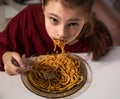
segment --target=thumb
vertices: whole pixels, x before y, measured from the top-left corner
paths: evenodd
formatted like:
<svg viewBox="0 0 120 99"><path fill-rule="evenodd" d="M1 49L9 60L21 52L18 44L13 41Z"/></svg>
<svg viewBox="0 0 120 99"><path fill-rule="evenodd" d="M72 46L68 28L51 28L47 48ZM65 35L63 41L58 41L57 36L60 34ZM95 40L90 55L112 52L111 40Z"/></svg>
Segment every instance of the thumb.
<svg viewBox="0 0 120 99"><path fill-rule="evenodd" d="M18 63L20 67L25 67L24 61L23 60L19 54L17 53L13 55L15 56L13 57Z"/></svg>

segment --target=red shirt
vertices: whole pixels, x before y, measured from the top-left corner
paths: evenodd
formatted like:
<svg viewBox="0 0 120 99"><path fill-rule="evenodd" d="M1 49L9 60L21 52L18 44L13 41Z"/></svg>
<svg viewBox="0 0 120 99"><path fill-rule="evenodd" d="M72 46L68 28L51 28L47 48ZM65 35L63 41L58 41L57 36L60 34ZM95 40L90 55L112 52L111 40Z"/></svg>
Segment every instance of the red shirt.
<svg viewBox="0 0 120 99"><path fill-rule="evenodd" d="M48 35L45 28L44 17L41 5L30 5L23 10L10 21L8 25L4 31L0 33L0 69L1 71L4 70L2 60L2 55L7 51L15 51L19 53L21 54L19 55L25 54L27 58L28 57L32 55L36 54L40 55L41 54L53 53L54 47L54 45L52 41ZM71 45L66 45L65 50L72 52L84 52L88 51L88 48L84 40L86 39L80 39L76 44L69 46Z"/></svg>

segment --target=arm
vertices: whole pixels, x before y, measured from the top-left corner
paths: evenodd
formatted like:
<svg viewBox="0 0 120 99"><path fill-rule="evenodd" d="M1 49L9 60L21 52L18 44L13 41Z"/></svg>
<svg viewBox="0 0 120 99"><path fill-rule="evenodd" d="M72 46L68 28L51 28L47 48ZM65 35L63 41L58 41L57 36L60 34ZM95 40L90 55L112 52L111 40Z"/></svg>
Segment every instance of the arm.
<svg viewBox="0 0 120 99"><path fill-rule="evenodd" d="M24 46L24 42L20 39L23 39L22 34L22 30L21 32L22 28L22 27L19 26L22 24L19 17L21 17L19 16L21 15L17 16L11 20L11 21L3 32L0 33L0 67L2 71L3 69L2 55L6 52L9 51L15 51L21 54L25 53L24 52L24 48L23 50Z"/></svg>
<svg viewBox="0 0 120 99"><path fill-rule="evenodd" d="M41 20L40 21L40 16L39 12L43 12L40 10L42 9L41 6L37 5L33 5L35 6L30 6L25 9L22 11L16 16L12 19L5 30L1 33L0 34L0 57L1 59L0 66L2 69L3 71L3 66L4 66L8 66L9 65L5 65L7 62L10 63L10 60L11 59L15 57L19 64L21 64L21 62L19 61L22 55L25 54L26 57L28 57L34 54L35 53L37 53L36 50L38 51L42 49L39 46L39 50L36 49L36 37L38 37L37 41L38 40L39 41L39 28L40 24L39 24ZM40 44L41 42L41 41L39 42ZM3 65L3 61L4 63L4 65ZM17 53L17 58L16 56ZM21 67L23 67L22 65ZM6 67L5 68L6 70Z"/></svg>
<svg viewBox="0 0 120 99"><path fill-rule="evenodd" d="M25 10L24 10L21 12L11 20L4 31L0 33L0 70L3 71L9 67L6 67L11 65L10 63L10 59L15 58L16 58L17 61L18 59L19 64L22 64L22 60L21 57L25 52L25 39L27 39L27 25L25 24L29 24L27 22L28 14L25 13ZM23 68L24 63L23 65L21 65ZM9 65L7 64L8 62L9 64Z"/></svg>

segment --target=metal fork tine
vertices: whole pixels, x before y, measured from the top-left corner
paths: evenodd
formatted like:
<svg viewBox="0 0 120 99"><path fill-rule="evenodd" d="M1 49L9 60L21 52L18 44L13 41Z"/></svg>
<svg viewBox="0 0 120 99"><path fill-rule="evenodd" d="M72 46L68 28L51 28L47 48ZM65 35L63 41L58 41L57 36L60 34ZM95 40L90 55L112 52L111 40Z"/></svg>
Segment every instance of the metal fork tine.
<svg viewBox="0 0 120 99"><path fill-rule="evenodd" d="M43 72L43 75L45 79L49 79L56 78L56 75L54 73L50 72Z"/></svg>
<svg viewBox="0 0 120 99"><path fill-rule="evenodd" d="M40 72L37 70L33 68L31 67L33 66L28 66L29 69L27 70L30 70L34 72L36 72L40 75L39 76L44 78L45 79L49 79L56 78L56 75L52 72Z"/></svg>
<svg viewBox="0 0 120 99"><path fill-rule="evenodd" d="M52 72L40 72L32 67L33 66L28 65L27 67L28 71L30 71L37 72L39 76L44 78L45 79L49 79L56 78L56 75ZM20 67L19 66L18 62L14 59L12 60L11 61L14 66Z"/></svg>

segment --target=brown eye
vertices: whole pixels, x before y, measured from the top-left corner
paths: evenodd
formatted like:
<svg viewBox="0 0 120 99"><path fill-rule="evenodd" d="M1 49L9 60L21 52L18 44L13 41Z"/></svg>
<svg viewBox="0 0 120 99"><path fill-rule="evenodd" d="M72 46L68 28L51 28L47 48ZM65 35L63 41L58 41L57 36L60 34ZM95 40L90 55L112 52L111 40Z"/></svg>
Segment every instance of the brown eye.
<svg viewBox="0 0 120 99"><path fill-rule="evenodd" d="M50 18L50 20L53 24L57 24L58 22L58 20L54 18Z"/></svg>
<svg viewBox="0 0 120 99"><path fill-rule="evenodd" d="M78 23L70 23L69 26L78 26Z"/></svg>

